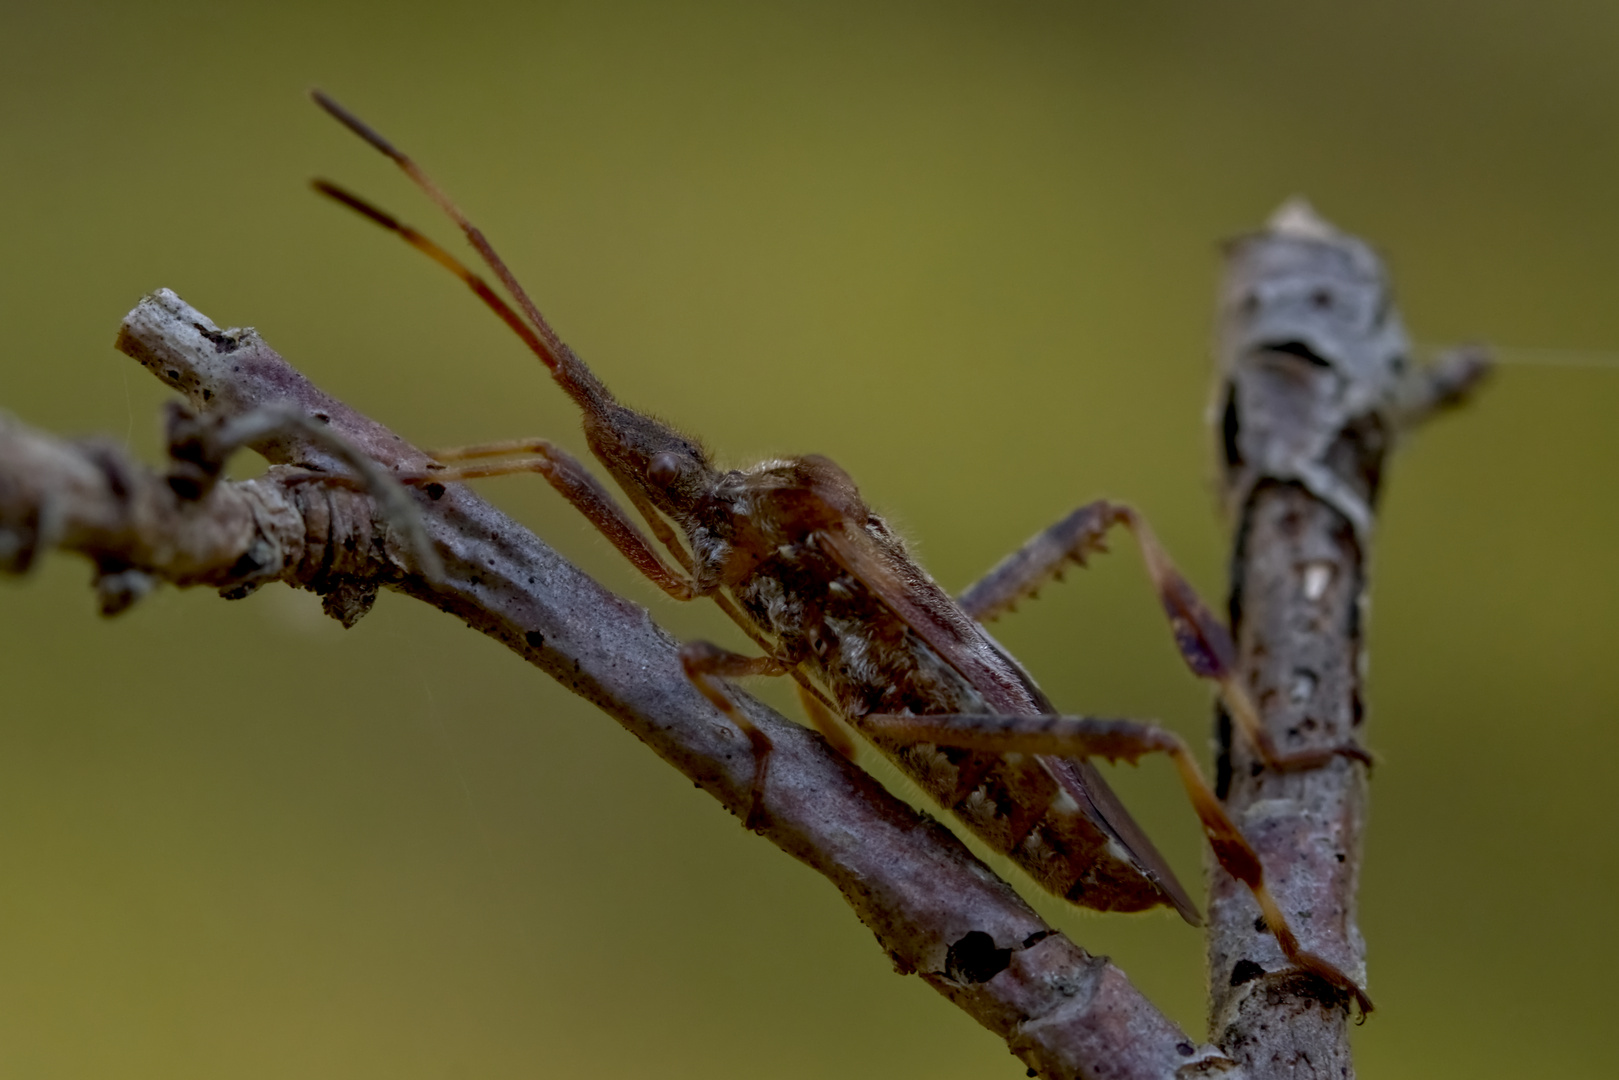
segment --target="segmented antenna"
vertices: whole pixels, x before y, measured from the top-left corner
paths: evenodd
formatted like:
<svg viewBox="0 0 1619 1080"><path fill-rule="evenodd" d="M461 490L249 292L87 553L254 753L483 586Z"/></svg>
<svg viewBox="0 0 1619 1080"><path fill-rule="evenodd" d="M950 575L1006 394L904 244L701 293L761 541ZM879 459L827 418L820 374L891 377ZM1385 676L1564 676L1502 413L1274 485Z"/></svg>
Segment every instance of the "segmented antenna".
<svg viewBox="0 0 1619 1080"><path fill-rule="evenodd" d="M557 334L484 235L416 163L363 121L318 89L313 89L310 96L322 109L395 163L458 227L517 304L521 317L488 283L459 260L413 228L364 199L329 181L313 180L314 189L394 233L456 275L535 351L567 393L588 411L600 411L613 398L574 351Z"/></svg>
<svg viewBox="0 0 1619 1080"><path fill-rule="evenodd" d="M553 372L559 368L560 362L550 343L544 339L481 277L432 240L359 196L330 181L316 179L310 182L316 191L344 205L384 228L397 234L409 244L461 278L475 294L489 306L541 359Z"/></svg>

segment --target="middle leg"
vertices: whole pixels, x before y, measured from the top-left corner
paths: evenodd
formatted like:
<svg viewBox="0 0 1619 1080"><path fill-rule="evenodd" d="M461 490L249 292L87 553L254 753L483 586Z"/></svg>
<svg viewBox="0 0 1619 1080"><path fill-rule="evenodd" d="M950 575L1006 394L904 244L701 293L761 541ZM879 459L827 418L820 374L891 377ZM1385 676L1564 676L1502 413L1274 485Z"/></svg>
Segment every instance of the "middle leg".
<svg viewBox="0 0 1619 1080"><path fill-rule="evenodd" d="M756 675L775 676L788 673L788 667L772 656L750 657L727 650L708 642L694 641L683 645L679 652L684 675L711 704L733 722L749 741L755 764L749 807L743 823L751 831L756 831L762 821L764 795L772 744L768 736L751 721L726 688L726 680Z"/></svg>
<svg viewBox="0 0 1619 1080"><path fill-rule="evenodd" d="M1258 706L1237 678L1236 652L1229 631L1175 566L1143 517L1130 507L1101 500L1079 508L1034 537L959 596L958 603L975 620L986 623L1014 609L1019 601L1035 597L1046 582L1060 579L1069 562L1084 566L1089 555L1106 552L1105 535L1115 525L1124 525L1137 542L1162 607L1170 623L1178 651L1194 674L1216 683L1229 714L1267 767L1283 771L1318 767L1341 755L1371 765L1371 754L1354 742L1285 752L1265 729Z"/></svg>

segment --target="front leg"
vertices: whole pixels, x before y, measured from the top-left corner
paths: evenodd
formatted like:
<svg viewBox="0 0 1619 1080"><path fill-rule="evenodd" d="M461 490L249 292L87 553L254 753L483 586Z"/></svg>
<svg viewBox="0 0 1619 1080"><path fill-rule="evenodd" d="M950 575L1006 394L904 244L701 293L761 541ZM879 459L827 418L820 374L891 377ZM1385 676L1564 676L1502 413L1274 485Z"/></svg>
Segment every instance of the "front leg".
<svg viewBox="0 0 1619 1080"><path fill-rule="evenodd" d="M439 462L460 462L512 457L522 455L538 455L550 459L569 457L546 439L519 439L432 450L429 455ZM624 491L656 538L689 574L693 566L690 555L680 543L671 525L640 492L631 487ZM467 478L500 475L521 471L539 471L519 466L508 470L496 464L491 472L479 471L476 467L464 468ZM574 468L584 472L575 461Z"/></svg>
<svg viewBox="0 0 1619 1080"><path fill-rule="evenodd" d="M1216 683L1232 717L1267 767L1285 771L1317 767L1340 755L1371 764L1371 756L1355 743L1285 752L1264 728L1257 705L1236 678L1235 650L1228 630L1179 572L1143 517L1130 507L1102 500L1081 507L1034 537L962 594L957 602L974 619L984 623L1014 609L1018 601L1036 596L1041 586L1060 576L1069 562L1083 566L1090 554L1107 552L1103 537L1113 525L1123 525L1135 538L1174 635L1177 649L1193 674Z"/></svg>
<svg viewBox="0 0 1619 1080"><path fill-rule="evenodd" d="M1316 975L1353 998L1363 1014L1372 1011L1372 1001L1355 981L1327 959L1304 949L1269 890L1259 858L1208 785L1183 740L1155 724L1138 721L1065 716L1025 717L956 714L915 716L869 715L858 722L862 729L895 741L938 744L999 753L1017 752L1080 759L1098 757L1135 763L1141 756L1154 752L1170 755L1217 861L1225 871L1248 887L1288 963Z"/></svg>
<svg viewBox="0 0 1619 1080"><path fill-rule="evenodd" d="M672 598L685 601L705 594L689 577L669 568L630 516L618 504L611 493L573 456L546 440L536 439L458 448L434 453L441 460L476 462L517 453L532 455L398 475L399 482L430 489L435 485L528 472L540 474L629 560L632 565ZM673 533L659 538L673 544Z"/></svg>
<svg viewBox="0 0 1619 1080"><path fill-rule="evenodd" d="M761 821L765 787L772 744L768 736L751 721L728 692L725 680L757 675L774 676L788 673L789 667L771 656L751 657L732 652L707 642L695 641L681 646L680 658L684 674L712 705L733 722L749 740L755 761L755 770L751 790L750 806L743 824L751 831L757 831Z"/></svg>

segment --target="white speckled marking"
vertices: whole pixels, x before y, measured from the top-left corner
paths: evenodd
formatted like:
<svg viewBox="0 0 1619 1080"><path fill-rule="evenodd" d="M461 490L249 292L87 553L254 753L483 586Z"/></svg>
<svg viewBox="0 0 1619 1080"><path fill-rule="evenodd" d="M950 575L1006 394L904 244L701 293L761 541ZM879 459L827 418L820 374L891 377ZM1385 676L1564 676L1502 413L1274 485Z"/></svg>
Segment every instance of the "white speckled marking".
<svg viewBox="0 0 1619 1080"><path fill-rule="evenodd" d="M1333 575L1333 569L1329 563L1312 563L1305 566L1303 586L1305 598L1312 602L1318 602L1324 595Z"/></svg>

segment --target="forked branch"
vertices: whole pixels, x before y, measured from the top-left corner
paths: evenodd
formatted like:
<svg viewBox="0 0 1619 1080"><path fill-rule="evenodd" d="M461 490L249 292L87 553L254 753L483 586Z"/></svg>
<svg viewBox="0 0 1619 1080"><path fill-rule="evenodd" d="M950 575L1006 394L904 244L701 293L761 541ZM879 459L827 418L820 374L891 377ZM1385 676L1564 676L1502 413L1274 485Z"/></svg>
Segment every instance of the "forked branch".
<svg viewBox="0 0 1619 1080"><path fill-rule="evenodd" d="M532 534L462 487L430 488L409 497L443 570L427 573L389 496L308 481L308 471L340 472L350 447L395 473L420 472L429 459L397 435L321 392L250 330L221 330L173 294L164 290L144 300L126 320L117 345L190 401L190 422L218 432L239 418L291 412L318 425L256 421L247 443L277 466L258 480L191 485L183 468L159 475L107 445L64 442L0 418L0 550L6 570L21 571L50 547L78 551L99 567L105 610L116 610L155 582L209 586L235 597L274 580L326 594L328 611L348 623L361 616L381 586L413 595L498 640L607 712L740 819L750 809L755 758L747 738L721 716L682 673L677 644L638 606L617 597L572 567ZM737 703L772 742L771 780L760 817L762 836L830 879L902 972L917 974L998 1036L1040 1076L1155 1078L1241 1074L1217 1049L1196 1045L1144 998L1117 968L1058 934L944 828L894 798L817 736L737 692Z"/></svg>

